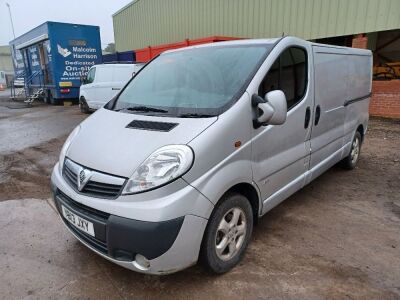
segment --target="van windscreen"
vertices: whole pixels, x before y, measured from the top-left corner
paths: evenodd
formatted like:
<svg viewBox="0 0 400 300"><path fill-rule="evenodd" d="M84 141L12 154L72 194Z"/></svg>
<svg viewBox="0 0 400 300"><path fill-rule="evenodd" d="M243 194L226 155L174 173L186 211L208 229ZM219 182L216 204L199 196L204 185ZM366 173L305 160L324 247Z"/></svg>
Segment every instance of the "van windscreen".
<svg viewBox="0 0 400 300"><path fill-rule="evenodd" d="M161 114L172 116L181 116L185 115L198 116L214 116L220 114L232 105L242 94L253 76L272 48L273 44L255 44L253 45L217 46L195 48L162 54L143 68L130 82L115 101L113 106L114 110L140 111L140 113Z"/></svg>

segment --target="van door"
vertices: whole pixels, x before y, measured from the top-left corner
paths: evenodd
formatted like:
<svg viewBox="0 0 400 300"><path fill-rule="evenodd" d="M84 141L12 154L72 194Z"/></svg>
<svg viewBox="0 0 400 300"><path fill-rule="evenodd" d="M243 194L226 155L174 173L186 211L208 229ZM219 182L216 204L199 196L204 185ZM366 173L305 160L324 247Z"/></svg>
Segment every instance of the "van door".
<svg viewBox="0 0 400 300"><path fill-rule="evenodd" d="M311 116L313 104L313 86L309 79L311 70L311 47L306 43L304 47L296 46L289 46L282 51L266 74L259 87L258 94L262 97L271 90L282 90L286 96L288 113L286 123L277 126L269 125L254 130L252 151L253 159L253 177L259 188L263 199L263 214L303 186L305 176L309 163L309 142L311 127Z"/></svg>
<svg viewBox="0 0 400 300"><path fill-rule="evenodd" d="M110 100L119 92L132 77L134 72L134 65L130 65L128 66L117 66L114 68L113 75L113 82L110 93Z"/></svg>
<svg viewBox="0 0 400 300"><path fill-rule="evenodd" d="M93 101L93 107L97 109L100 108L112 98L113 78L113 73L116 66L110 65L104 65L97 67L97 72L95 82L95 101Z"/></svg>
<svg viewBox="0 0 400 300"><path fill-rule="evenodd" d="M85 91L82 93L85 97L86 101L90 108L94 108L93 104L96 100L96 88L95 84L96 74L96 67L92 67L89 71L86 76L86 80L85 84L81 87L81 91Z"/></svg>
<svg viewBox="0 0 400 300"><path fill-rule="evenodd" d="M308 182L312 180L339 161L341 156L341 149L343 145L345 109L344 105L347 96L348 70L348 58L346 49L320 46L313 46L314 66L315 94L315 103L313 108L314 114L313 125L311 137L311 150L310 173L307 179Z"/></svg>

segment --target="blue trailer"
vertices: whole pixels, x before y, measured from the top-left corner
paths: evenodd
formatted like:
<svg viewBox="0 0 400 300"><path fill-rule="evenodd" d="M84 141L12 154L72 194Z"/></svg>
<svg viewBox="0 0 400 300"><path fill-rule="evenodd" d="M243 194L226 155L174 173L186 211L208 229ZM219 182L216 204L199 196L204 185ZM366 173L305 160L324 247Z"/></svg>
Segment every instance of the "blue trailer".
<svg viewBox="0 0 400 300"><path fill-rule="evenodd" d="M102 63L102 54L99 27L97 26L52 22L46 22L11 41L10 44L12 52L16 80L15 81L16 85L20 84L28 102L32 102L36 99L41 98L47 102L55 104L66 99L77 99L79 96L79 89L81 82L81 78L86 75L91 66Z"/></svg>
<svg viewBox="0 0 400 300"><path fill-rule="evenodd" d="M129 51L119 52L117 52L110 54L104 54L102 57L103 63L134 63L136 58L135 54L133 50Z"/></svg>

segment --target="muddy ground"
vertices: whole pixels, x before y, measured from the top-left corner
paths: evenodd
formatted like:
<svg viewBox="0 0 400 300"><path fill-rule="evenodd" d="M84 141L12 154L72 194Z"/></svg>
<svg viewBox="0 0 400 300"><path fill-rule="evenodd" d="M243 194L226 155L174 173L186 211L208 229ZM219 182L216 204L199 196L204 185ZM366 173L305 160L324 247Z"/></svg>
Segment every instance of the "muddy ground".
<svg viewBox="0 0 400 300"><path fill-rule="evenodd" d="M0 298L9 299L30 298L74 298L79 299L178 298L207 299L266 298L319 299L329 298L400 299L400 121L371 120L369 131L364 144L358 167L352 171L345 171L336 166L263 217L255 228L253 238L246 255L240 265L230 272L221 276L212 276L197 265L176 274L161 277L138 274L112 264L93 253L73 238L63 226L48 202L50 197L49 176L66 136L85 116L80 114L77 107L62 107L38 106L28 109L12 110L0 105Z"/></svg>

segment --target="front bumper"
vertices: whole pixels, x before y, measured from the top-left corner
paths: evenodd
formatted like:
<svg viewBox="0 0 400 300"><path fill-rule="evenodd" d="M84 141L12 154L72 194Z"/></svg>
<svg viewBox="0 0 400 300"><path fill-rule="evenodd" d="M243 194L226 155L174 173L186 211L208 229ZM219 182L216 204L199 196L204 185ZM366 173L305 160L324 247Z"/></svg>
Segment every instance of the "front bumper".
<svg viewBox="0 0 400 300"><path fill-rule="evenodd" d="M164 220L139 220L112 213L119 210L114 208L121 203L116 200L104 200L93 198L94 201L107 202L115 209L108 211L101 210L86 203L84 197L74 192L63 179L55 166L52 176L52 187L56 206L65 225L75 237L85 245L103 257L119 265L138 272L153 274L166 274L178 271L196 263L198 258L202 238L208 219L191 214L174 217L170 206L174 203L170 198L168 208L150 203L147 209L155 211L153 216L163 216L158 210L167 210L171 214ZM71 225L61 214L61 204L76 214L93 223L95 234L94 238ZM134 259L138 253L143 256L149 261L149 267L145 267ZM192 187L191 196L204 197ZM206 206L210 205L210 213L212 209L211 203L204 198ZM139 203L134 201L130 205L134 207ZM189 202L193 199L184 199ZM127 205L125 200L123 207ZM180 198L175 200L179 202Z"/></svg>

